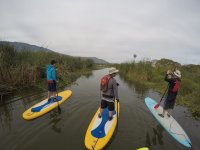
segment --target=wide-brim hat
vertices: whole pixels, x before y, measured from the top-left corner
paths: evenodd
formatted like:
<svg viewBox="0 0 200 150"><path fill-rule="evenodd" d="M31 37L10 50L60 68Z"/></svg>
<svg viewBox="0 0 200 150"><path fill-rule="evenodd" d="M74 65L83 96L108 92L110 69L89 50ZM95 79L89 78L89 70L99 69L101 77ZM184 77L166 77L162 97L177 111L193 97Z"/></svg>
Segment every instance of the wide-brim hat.
<svg viewBox="0 0 200 150"><path fill-rule="evenodd" d="M109 69L109 74L119 73L118 72L120 71L113 67Z"/></svg>
<svg viewBox="0 0 200 150"><path fill-rule="evenodd" d="M177 71L173 71L175 72L173 73L176 77L181 78L181 72L179 70L175 70Z"/></svg>

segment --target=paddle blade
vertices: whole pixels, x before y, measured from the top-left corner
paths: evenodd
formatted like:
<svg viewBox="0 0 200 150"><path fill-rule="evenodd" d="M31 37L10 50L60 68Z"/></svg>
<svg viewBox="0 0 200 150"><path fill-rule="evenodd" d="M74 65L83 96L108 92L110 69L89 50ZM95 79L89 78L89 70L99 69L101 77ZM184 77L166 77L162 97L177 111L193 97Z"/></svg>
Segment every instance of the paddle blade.
<svg viewBox="0 0 200 150"><path fill-rule="evenodd" d="M58 100L59 97L57 92L57 97L54 99L57 101L58 107L57 105L58 111L58 113L61 114L61 109L59 103L59 98Z"/></svg>
<svg viewBox="0 0 200 150"><path fill-rule="evenodd" d="M154 108L155 109L157 109L160 105L160 103L159 103L155 105Z"/></svg>
<svg viewBox="0 0 200 150"><path fill-rule="evenodd" d="M58 106L58 113L61 114L61 109L59 105Z"/></svg>

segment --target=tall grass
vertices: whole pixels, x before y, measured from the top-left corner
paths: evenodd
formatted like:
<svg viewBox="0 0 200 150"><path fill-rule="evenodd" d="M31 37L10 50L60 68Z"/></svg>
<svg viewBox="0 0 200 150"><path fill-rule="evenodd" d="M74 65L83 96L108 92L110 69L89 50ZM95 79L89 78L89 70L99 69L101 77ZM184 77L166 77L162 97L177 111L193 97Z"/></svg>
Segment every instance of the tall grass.
<svg viewBox="0 0 200 150"><path fill-rule="evenodd" d="M132 62L128 63L123 63L115 66L120 70L120 74L125 77L130 81L132 81L136 83L139 83L146 87L155 89L157 91L161 93L163 93L167 85L168 84L164 81L164 77L167 70L172 70L172 72L175 68L175 67L179 69L182 73L182 77L181 88L178 94L177 99L177 103L183 105L187 106L192 113L194 117L199 118L200 118L200 65L183 65L183 66L178 63L171 60L165 59L161 59L155 64L152 62L148 60L144 60L137 63Z"/></svg>
<svg viewBox="0 0 200 150"><path fill-rule="evenodd" d="M0 88L1 92L4 91L10 87L16 88L19 87L23 87L32 85L36 85L37 82L46 77L45 72L45 68L46 64L49 64L51 60L56 60L57 62L58 74L59 78L61 78L67 82L64 82L68 84L71 82L78 76L80 76L80 73L87 72L93 68L94 64L92 60L86 60L82 61L81 59L77 57L73 57L53 52L35 51L24 50L20 51L16 51L13 46L11 46L7 44L0 44Z"/></svg>

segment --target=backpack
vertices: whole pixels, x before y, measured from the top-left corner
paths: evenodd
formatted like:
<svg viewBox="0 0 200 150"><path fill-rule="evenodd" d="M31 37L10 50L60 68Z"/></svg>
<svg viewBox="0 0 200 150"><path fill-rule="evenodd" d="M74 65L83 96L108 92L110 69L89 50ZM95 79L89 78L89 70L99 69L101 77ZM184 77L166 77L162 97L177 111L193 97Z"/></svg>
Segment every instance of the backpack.
<svg viewBox="0 0 200 150"><path fill-rule="evenodd" d="M109 75L105 75L105 76L101 78L100 85L100 89L102 92L106 92L108 89L108 83L111 77Z"/></svg>
<svg viewBox="0 0 200 150"><path fill-rule="evenodd" d="M177 92L180 88L180 80L179 82L176 78L175 84L172 90L172 92Z"/></svg>

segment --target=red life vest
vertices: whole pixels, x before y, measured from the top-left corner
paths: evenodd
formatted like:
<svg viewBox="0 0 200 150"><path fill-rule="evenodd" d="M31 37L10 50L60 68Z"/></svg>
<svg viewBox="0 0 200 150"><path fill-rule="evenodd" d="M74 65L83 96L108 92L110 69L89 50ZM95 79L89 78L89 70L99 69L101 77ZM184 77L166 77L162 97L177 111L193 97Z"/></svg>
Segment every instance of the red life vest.
<svg viewBox="0 0 200 150"><path fill-rule="evenodd" d="M179 90L181 85L179 80L176 79L175 84L172 90L172 92L177 92Z"/></svg>
<svg viewBox="0 0 200 150"><path fill-rule="evenodd" d="M108 89L108 83L111 77L109 75L105 75L105 76L101 78L100 85L100 89L102 92L106 92Z"/></svg>

